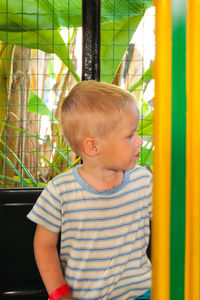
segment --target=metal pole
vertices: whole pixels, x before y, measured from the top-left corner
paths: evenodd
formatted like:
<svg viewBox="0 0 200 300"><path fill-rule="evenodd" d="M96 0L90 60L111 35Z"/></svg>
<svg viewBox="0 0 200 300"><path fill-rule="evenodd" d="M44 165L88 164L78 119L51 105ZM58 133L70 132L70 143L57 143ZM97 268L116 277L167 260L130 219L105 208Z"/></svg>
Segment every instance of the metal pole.
<svg viewBox="0 0 200 300"><path fill-rule="evenodd" d="M100 81L100 8L101 0L82 0L82 31L83 29L82 38L83 45L82 56L82 80L91 80L91 79L95 80Z"/></svg>

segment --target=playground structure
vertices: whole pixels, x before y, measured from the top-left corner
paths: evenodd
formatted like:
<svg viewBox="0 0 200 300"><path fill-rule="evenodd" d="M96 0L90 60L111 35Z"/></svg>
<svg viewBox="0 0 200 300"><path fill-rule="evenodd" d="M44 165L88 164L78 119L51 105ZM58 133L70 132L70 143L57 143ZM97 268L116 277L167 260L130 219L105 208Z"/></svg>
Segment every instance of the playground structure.
<svg viewBox="0 0 200 300"><path fill-rule="evenodd" d="M152 253L153 271L152 300L173 300L178 299L193 300L200 299L200 169L200 119L199 115L200 107L200 95L199 74L200 60L199 56L200 46L200 37L198 31L200 27L200 2L195 0L190 1L180 0L159 0L155 2L156 8L156 49L155 78L156 82L154 108L154 188Z"/></svg>
<svg viewBox="0 0 200 300"><path fill-rule="evenodd" d="M152 239L152 261L153 265L152 300L200 300L200 129L200 88L199 81L200 59L200 38L199 34L200 22L200 2L196 0L156 0L156 60L154 68L155 84L154 117L154 158L153 162L154 182ZM93 61L86 59L89 65L83 65L83 79L99 79L98 59L99 55L98 50ZM6 195L1 210L3 206L2 215L5 211L9 215L8 209L10 205L13 211L16 197L10 202ZM85 52L85 57L90 58L93 51L93 40L89 40ZM28 298L41 297L43 292L31 290ZM8 293L0 295L6 299L14 295ZM26 299L27 295L19 292L16 296ZM25 215L33 203L30 203L23 214ZM86 25L94 26L94 31L96 25L92 24L90 20ZM92 38L99 38L99 35L92 34ZM90 1L95 3L99 5L99 1ZM20 201L16 206L20 209ZM0 196L6 191L1 190ZM13 216L17 217L15 211ZM33 196L34 191L30 190ZM95 8L93 13L97 12Z"/></svg>

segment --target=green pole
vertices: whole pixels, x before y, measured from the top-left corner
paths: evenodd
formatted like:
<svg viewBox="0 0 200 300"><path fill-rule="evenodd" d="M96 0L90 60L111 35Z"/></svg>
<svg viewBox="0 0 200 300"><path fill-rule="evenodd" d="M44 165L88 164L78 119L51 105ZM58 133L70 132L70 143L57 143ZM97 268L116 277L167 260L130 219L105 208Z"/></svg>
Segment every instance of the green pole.
<svg viewBox="0 0 200 300"><path fill-rule="evenodd" d="M171 246L170 253L170 300L184 300L184 277L185 255L185 186L186 164L186 24L187 2L186 0L171 0L172 16L172 140L171 169L172 173L171 180L171 237L170 242Z"/></svg>

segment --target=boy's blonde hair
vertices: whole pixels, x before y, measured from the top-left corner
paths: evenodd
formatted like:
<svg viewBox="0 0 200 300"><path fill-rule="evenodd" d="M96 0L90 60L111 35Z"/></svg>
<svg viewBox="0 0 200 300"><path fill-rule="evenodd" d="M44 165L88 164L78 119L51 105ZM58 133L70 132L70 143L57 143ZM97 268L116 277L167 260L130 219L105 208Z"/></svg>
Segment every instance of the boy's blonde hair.
<svg viewBox="0 0 200 300"><path fill-rule="evenodd" d="M64 100L61 107L61 124L63 132L71 147L75 153L81 156L82 150L82 142L87 137L102 137L112 130L119 123L122 111L129 104L135 105L137 108L137 101L134 95L114 85L92 80L77 83L71 90Z"/></svg>

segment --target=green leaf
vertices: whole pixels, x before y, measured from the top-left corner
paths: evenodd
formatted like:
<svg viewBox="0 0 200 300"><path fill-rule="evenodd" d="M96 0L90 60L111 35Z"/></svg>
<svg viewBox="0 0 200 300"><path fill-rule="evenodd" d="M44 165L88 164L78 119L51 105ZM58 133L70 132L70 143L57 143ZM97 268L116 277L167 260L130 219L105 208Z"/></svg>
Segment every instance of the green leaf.
<svg viewBox="0 0 200 300"><path fill-rule="evenodd" d="M16 182L14 183L20 184L24 186L28 187L28 183L27 185L25 179L23 183L22 181L18 180L21 178L24 178L22 177L14 176L13 178L8 176L0 175L0 178L4 179L4 183L6 180ZM14 179L17 178L18 178L18 179Z"/></svg>
<svg viewBox="0 0 200 300"><path fill-rule="evenodd" d="M38 29L47 29L52 28L48 25L52 23L57 27L80 27L82 24L82 1L80 0L7 0L1 0L0 3L1 12L0 27L4 28L5 23L12 30L16 29L23 19L24 28L27 28L29 24L34 25L37 21ZM152 0L136 0L132 1L128 0L101 0L101 22L104 23L123 20L122 19L127 16L142 15L145 9L152 5Z"/></svg>
<svg viewBox="0 0 200 300"><path fill-rule="evenodd" d="M142 15L144 14L144 10L148 9L147 8L152 6L152 1L150 0L136 0L132 1L128 0L101 0L101 22L104 23L112 22L116 21L120 21L126 17L129 16L137 16Z"/></svg>
<svg viewBox="0 0 200 300"><path fill-rule="evenodd" d="M60 149L62 153L66 156L68 156L72 151L69 145L68 145L63 149L62 150ZM58 154L55 162L55 165L59 165L63 158L63 157L59 155L61 154Z"/></svg>
<svg viewBox="0 0 200 300"><path fill-rule="evenodd" d="M81 81L75 70L69 55L67 46L61 36L59 30L60 25L58 15L56 12L56 8L62 1L44 0L0 0L0 7L1 14L0 23L0 40L17 45L22 45L28 48L39 49L48 53L55 53L69 69L77 81ZM57 6L54 4L57 3Z"/></svg>
<svg viewBox="0 0 200 300"><path fill-rule="evenodd" d="M52 24L54 24L54 28L58 28L58 23L57 19L56 14L52 14L53 10L52 1L47 1L49 0L44 1L40 0L41 1L33 0L1 0L0 3L1 14L0 25L1 30L18 31L24 31L34 29L53 29ZM45 1L47 5L44 5Z"/></svg>
<svg viewBox="0 0 200 300"><path fill-rule="evenodd" d="M127 48L128 47L134 33L144 14L146 9L152 6L152 1L145 1L141 0L131 1L132 2L126 0L124 1L116 0L118 1L108 1L104 0L102 3L102 13L110 17L106 17L108 22L101 25L101 81L111 83L115 75ZM106 20L103 18L104 22Z"/></svg>
<svg viewBox="0 0 200 300"><path fill-rule="evenodd" d="M138 163L142 164L143 165L152 165L152 148L149 149L145 148L142 147L142 148L139 160L138 159Z"/></svg>
<svg viewBox="0 0 200 300"><path fill-rule="evenodd" d="M0 30L19 31L24 31L34 29L41 30L47 30L58 29L62 27L80 27L82 19L81 17L82 13L82 0L76 0L75 1L69 0L8 0L1 0L0 3L1 14L0 23Z"/></svg>
<svg viewBox="0 0 200 300"><path fill-rule="evenodd" d="M26 182L16 168L12 163L10 160L4 153L0 151L0 155L10 166L16 173L17 175L18 173L19 179L20 177L22 183L26 186L28 186L26 183Z"/></svg>
<svg viewBox="0 0 200 300"><path fill-rule="evenodd" d="M142 99L141 102L141 113L143 117L144 120L145 116L147 116L148 113L149 115L149 113L152 109L152 107Z"/></svg>
<svg viewBox="0 0 200 300"><path fill-rule="evenodd" d="M53 123L57 124L59 123L57 119L53 116L53 114L49 109L42 99L35 94L35 93L31 91L30 94L28 103L27 108L28 112L30 112L38 114L42 116L48 116L50 121Z"/></svg>
<svg viewBox="0 0 200 300"><path fill-rule="evenodd" d="M24 180L26 184L26 186L30 187L34 187L32 183L29 179L25 178L24 179ZM38 182L37 185L37 187L44 187L48 184L46 183L44 183ZM14 176L14 179L19 180L18 176Z"/></svg>
<svg viewBox="0 0 200 300"><path fill-rule="evenodd" d="M4 147L6 147L14 157L22 168L28 177L31 181L34 186L37 186L37 184L35 180L28 170L17 156L7 144L2 141L2 139L0 139L0 143L4 145Z"/></svg>
<svg viewBox="0 0 200 300"><path fill-rule="evenodd" d="M145 118L141 120L140 121L137 132L138 132L139 135L143 137L152 135L152 112L151 112L146 116L145 117Z"/></svg>
<svg viewBox="0 0 200 300"><path fill-rule="evenodd" d="M6 126L16 130L17 131L21 133L25 134L29 136L37 139L42 141L47 144L60 154L65 161L67 161L68 164L72 166L73 166L69 159L56 147L52 144L46 140L42 138L37 135L35 135L25 130L14 126L0 121L0 123L2 123Z"/></svg>
<svg viewBox="0 0 200 300"><path fill-rule="evenodd" d="M140 80L139 80L133 85L129 88L129 92L133 92L135 90L145 82L150 81L152 78L152 66L150 66L148 70L144 73Z"/></svg>
<svg viewBox="0 0 200 300"><path fill-rule="evenodd" d="M59 32L56 30L50 31L52 30L31 30L33 31L21 32L10 32L0 31L0 40L13 44L26 47L29 48L35 49L39 49L45 52L50 53L55 53L68 68L77 81L79 83L80 79L74 68L71 60L69 57L67 46L65 44Z"/></svg>
<svg viewBox="0 0 200 300"><path fill-rule="evenodd" d="M48 165L49 166L58 174L62 173L61 172L54 164L55 163L50 162L46 157L42 155L38 152L36 152L37 155L45 161Z"/></svg>
<svg viewBox="0 0 200 300"><path fill-rule="evenodd" d="M67 170L63 171L66 172L70 169L74 167L80 163L81 161L81 157L78 157L72 164L72 165L65 169Z"/></svg>
<svg viewBox="0 0 200 300"><path fill-rule="evenodd" d="M128 23L128 18L123 19L122 21L116 22L110 22L102 25L101 28L101 81L108 82L106 83L111 83L124 55L125 52L129 44L133 34L139 23L142 17L140 15L135 17L131 17Z"/></svg>
<svg viewBox="0 0 200 300"><path fill-rule="evenodd" d="M1 14L0 23L0 40L15 44L22 44L26 47L39 49L49 53L55 53L69 69L77 81L81 81L75 70L69 57L68 50L59 32L61 27L67 28L72 25L75 28L81 26L81 4L81 0L65 0L0 0L0 7ZM133 34L137 27L146 9L152 5L152 0L136 0L132 1L124 0L104 0L101 4L102 15L101 22L101 80L107 82L112 82L114 76L117 70L123 56L129 44Z"/></svg>

